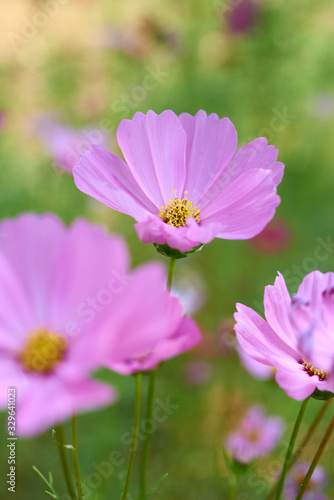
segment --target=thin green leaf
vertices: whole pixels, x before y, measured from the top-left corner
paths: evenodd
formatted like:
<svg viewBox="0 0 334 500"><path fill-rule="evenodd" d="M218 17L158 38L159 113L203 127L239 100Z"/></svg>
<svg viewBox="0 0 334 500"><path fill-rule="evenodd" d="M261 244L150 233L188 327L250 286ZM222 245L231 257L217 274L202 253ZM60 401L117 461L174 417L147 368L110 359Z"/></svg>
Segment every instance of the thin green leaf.
<svg viewBox="0 0 334 500"><path fill-rule="evenodd" d="M39 476L49 488L50 488L51 492L47 491L45 491L47 494L51 496L57 500L61 500L60 496L58 495L53 486L52 481L53 481L51 472L49 472L49 476L50 480L48 481L45 476L41 473L37 467L33 466L32 468Z"/></svg>
<svg viewBox="0 0 334 500"><path fill-rule="evenodd" d="M46 490L45 489L45 493L52 497L52 498L56 498L54 499L58 498L52 493Z"/></svg>
<svg viewBox="0 0 334 500"><path fill-rule="evenodd" d="M167 477L168 475L168 473L166 473L156 484L150 491L145 498L145 500L147 500L154 492Z"/></svg>

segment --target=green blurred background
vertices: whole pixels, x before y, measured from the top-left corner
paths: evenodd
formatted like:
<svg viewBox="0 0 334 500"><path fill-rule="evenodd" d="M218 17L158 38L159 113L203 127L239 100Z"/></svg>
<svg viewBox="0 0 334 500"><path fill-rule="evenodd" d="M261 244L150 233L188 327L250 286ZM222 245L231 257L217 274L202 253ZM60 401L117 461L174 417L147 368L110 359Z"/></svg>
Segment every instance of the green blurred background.
<svg viewBox="0 0 334 500"><path fill-rule="evenodd" d="M204 347L165 364L158 372L157 397L164 401L168 397L178 408L154 431L149 482L152 487L166 471L169 476L151 498L159 500L215 500L228 498L227 474L222 453L222 442L227 433L233 430L249 406L255 403L263 404L270 414L283 416L287 424L285 442L289 435L299 404L289 398L271 381L256 381L242 366L233 350L233 314L236 302L243 302L261 311L264 285L273 283L277 270L286 275L292 292L303 275L315 269L325 272L334 269L334 248L322 249L319 261L317 248L333 238L334 188L333 140L334 134L334 2L268 0L260 3L252 29L234 32L227 14L237 2L198 0L171 1L163 0L122 1L54 0L58 7L43 26L31 32L25 23L33 21L47 1L14 0L0 6L0 56L2 84L0 98L1 123L0 218L14 216L25 211L54 212L69 223L78 216L107 225L111 231L123 234L129 245L134 265L153 259L162 260L153 247L141 244L135 233L132 220L99 204L77 190L71 176L60 173L33 132L32 117L41 112L57 113L62 123L75 127L93 126L101 130L108 120L110 149L119 154L114 134L121 119L131 118L135 111L171 109L177 113L186 111L193 114L199 109L230 117L238 131L239 145L263 135L279 149L279 158L286 166L284 179L278 190L282 200L271 233L252 242L215 240L198 254L178 262L176 275L185 279L190 276L200 282L205 298L205 305L196 315L205 337ZM119 400L112 408L79 417L79 450L83 479L96 470L93 464L105 461L114 449L128 455L128 446L121 443L120 436L132 427L134 379L101 373L101 377L118 387ZM52 470L56 487L61 494L65 491L55 446L48 432L35 438L18 442L17 499L45 498L44 485L31 468L34 464L44 473ZM246 479L240 483L240 500L265 498L269 488L254 485L256 478L273 480L275 465L283 456L279 447L273 459L260 461L253 470L253 484ZM119 499L124 466L115 467L112 477L103 480L87 499ZM189 363L198 363L206 372L205 380L196 384L186 376ZM329 476L333 475L334 445L328 447L322 463ZM324 424L304 455L306 461L311 459L324 429ZM312 400L303 427L304 431L321 403ZM159 75L154 89L145 88L145 77L152 72ZM7 472L6 453L2 439L1 474ZM334 498L334 480L329 480L328 498ZM11 498L1 477L2 498ZM135 499L136 476L130 489ZM1 414L1 430L5 430L5 415Z"/></svg>

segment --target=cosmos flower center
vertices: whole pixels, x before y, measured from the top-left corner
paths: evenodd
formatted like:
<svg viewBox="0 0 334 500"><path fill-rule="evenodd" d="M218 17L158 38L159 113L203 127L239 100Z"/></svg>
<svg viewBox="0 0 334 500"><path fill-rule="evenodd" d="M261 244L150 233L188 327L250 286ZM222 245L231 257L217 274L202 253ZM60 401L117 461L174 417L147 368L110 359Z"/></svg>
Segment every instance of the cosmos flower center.
<svg viewBox="0 0 334 500"><path fill-rule="evenodd" d="M180 200L176 194L177 190L173 190L174 195L174 199L170 199L167 205L160 208L159 217L167 224L175 227L179 227L186 226L186 221L188 217L193 217L198 223L200 220L200 210L198 210L196 206L194 208L192 202L188 201L186 196L189 191L184 191L184 198Z"/></svg>
<svg viewBox="0 0 334 500"><path fill-rule="evenodd" d="M305 370L310 376L314 376L314 375L318 376L320 381L324 381L327 380L328 376L328 373L322 370L315 367L310 363L309 363L306 361L305 360L302 364L302 365L305 369Z"/></svg>
<svg viewBox="0 0 334 500"><path fill-rule="evenodd" d="M60 335L54 333L47 330L41 329L31 334L28 339L23 349L19 354L19 360L26 371L37 373L44 374L50 373L64 357L67 347L67 341Z"/></svg>
<svg viewBox="0 0 334 500"><path fill-rule="evenodd" d="M247 432L247 438L249 442L255 443L259 441L260 437L260 433L258 431L254 430Z"/></svg>

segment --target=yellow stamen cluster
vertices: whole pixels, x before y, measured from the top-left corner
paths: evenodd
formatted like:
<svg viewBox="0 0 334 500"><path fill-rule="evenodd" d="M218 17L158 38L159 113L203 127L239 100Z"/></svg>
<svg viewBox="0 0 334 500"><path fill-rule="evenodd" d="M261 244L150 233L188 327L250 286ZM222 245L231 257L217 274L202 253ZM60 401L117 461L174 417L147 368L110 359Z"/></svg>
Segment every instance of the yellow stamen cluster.
<svg viewBox="0 0 334 500"><path fill-rule="evenodd" d="M23 349L19 354L19 360L26 371L37 373L44 374L50 373L55 367L64 357L67 347L67 341L61 336L43 329L31 334L28 338L26 344Z"/></svg>
<svg viewBox="0 0 334 500"><path fill-rule="evenodd" d="M166 223L172 226L177 227L186 226L186 221L188 217L193 217L198 223L200 220L200 210L193 206L192 202L189 202L186 196L189 191L184 191L185 196L181 201L176 194L176 190L173 190L174 195L175 193L174 199L169 200L168 205L160 207L159 217Z"/></svg>
<svg viewBox="0 0 334 500"><path fill-rule="evenodd" d="M258 431L254 430L251 431L247 433L247 438L250 442L255 443L259 441L260 437L260 435Z"/></svg>
<svg viewBox="0 0 334 500"><path fill-rule="evenodd" d="M318 376L320 381L324 381L327 380L328 376L327 372L324 371L320 369L316 368L308 362L304 361L302 364L306 371L310 376L314 376L314 375Z"/></svg>

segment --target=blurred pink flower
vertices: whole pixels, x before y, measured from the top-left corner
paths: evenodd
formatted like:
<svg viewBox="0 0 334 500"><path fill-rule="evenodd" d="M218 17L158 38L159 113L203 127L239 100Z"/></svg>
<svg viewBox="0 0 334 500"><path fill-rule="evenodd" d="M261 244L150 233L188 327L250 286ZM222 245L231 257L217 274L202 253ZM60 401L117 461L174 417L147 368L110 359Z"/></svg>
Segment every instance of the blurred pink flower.
<svg viewBox="0 0 334 500"><path fill-rule="evenodd" d="M316 94L314 97L310 107L311 114L318 119L324 121L332 119L334 114L334 98L332 94L323 91Z"/></svg>
<svg viewBox="0 0 334 500"><path fill-rule="evenodd" d="M282 163L276 162L277 152L273 146L268 146L265 138L260 138L245 145L236 152L237 134L233 125L228 118L219 119L214 113L208 116L201 110L194 117L186 113L178 116L168 109L159 115L150 110L146 116L138 111L131 120L122 120L117 131L117 139L127 163L112 153L94 146L88 154L81 158L80 166L76 166L73 172L76 185L79 189L114 209L132 216L137 222L135 227L139 237L144 243L156 243L186 252L217 237L227 239L249 239L260 233L273 216L280 201L275 189L282 179L284 167Z"/></svg>
<svg viewBox="0 0 334 500"><path fill-rule="evenodd" d="M205 288L203 282L199 276L193 273L187 273L179 279L175 280L175 284L172 288L172 295L176 296L179 299L184 311L184 314L191 316L195 315L201 308L205 302L206 299L205 294Z"/></svg>
<svg viewBox="0 0 334 500"><path fill-rule="evenodd" d="M311 464L301 463L295 465L287 475L284 491L284 498L287 500L294 500L298 494L301 485ZM317 466L314 471L308 486L303 496L303 500L328 500L328 497L322 493L327 481L326 475L322 467Z"/></svg>
<svg viewBox="0 0 334 500"><path fill-rule="evenodd" d="M110 328L110 334L103 337L100 345L104 364L112 370L125 375L141 371L148 371L154 369L162 362L178 355L190 349L200 342L201 335L195 321L183 315L182 307L178 299L172 296L165 290L166 278L165 268L157 263L152 263L141 266L133 272L131 280L127 287L126 294L121 294L112 302L112 320ZM131 303L131 308L125 305Z"/></svg>
<svg viewBox="0 0 334 500"><path fill-rule="evenodd" d="M259 11L260 7L259 3L252 0L239 0L235 5L227 3L226 9L223 14L224 21L225 21L227 29L231 34L236 35L243 34L247 34L253 30L258 23L259 17Z"/></svg>
<svg viewBox="0 0 334 500"><path fill-rule="evenodd" d="M211 365L207 361L201 360L195 360L186 364L185 369L185 375L188 382L192 385L200 385L206 382L210 379L213 374L213 369Z"/></svg>
<svg viewBox="0 0 334 500"><path fill-rule="evenodd" d="M128 262L127 248L120 238L107 236L101 230L82 220L75 222L71 228L66 228L57 217L50 215L42 216L27 214L16 219L3 221L0 227L0 233L4 235L0 248L0 295L1 299L0 324L0 406L6 407L7 387L14 386L18 389L17 412L18 435L28 436L41 432L77 412L85 411L111 403L116 395L112 388L89 378L91 373L101 366L100 354L96 348L96 339L101 332L100 316L87 314L91 309L86 301L94 289L100 289L112 261L114 270L122 275L127 268Z"/></svg>
<svg viewBox="0 0 334 500"><path fill-rule="evenodd" d="M106 364L122 374L154 368L158 363L190 348L201 339L196 323L182 315L182 308L177 299L165 291L166 271L160 263L145 264L130 274L127 248L121 238L108 235L101 229L83 220L76 221L71 228L66 228L57 217L50 215L41 216L28 214L13 220L5 220L0 227L0 233L5 236L0 248L0 298L1 302L0 321L0 406L6 407L7 386L18 387L17 417L18 433L25 436L36 434L70 416L73 411L79 412L108 404L115 398L114 389L90 379L92 372Z"/></svg>
<svg viewBox="0 0 334 500"><path fill-rule="evenodd" d="M274 286L265 287L264 302L266 321L250 308L237 303L238 312L234 315L236 322L235 329L238 341L247 354L260 363L277 368L276 381L280 387L284 389L287 395L297 400L302 400L309 396L316 390L334 392L334 375L333 371L334 355L333 333L334 329L334 273L321 274L318 270L307 275L302 282L296 295L291 299L284 280L281 274L276 278Z"/></svg>
<svg viewBox="0 0 334 500"><path fill-rule="evenodd" d="M283 433L284 427L283 420L278 417L267 417L263 409L258 406L254 406L247 413L236 432L228 435L225 441L225 448L235 461L246 464L259 457L267 455L275 448Z"/></svg>
<svg viewBox="0 0 334 500"><path fill-rule="evenodd" d="M291 235L290 231L288 227L283 221L275 219L270 222L262 232L250 241L251 246L258 252L263 254L272 255L285 251L288 247L290 243L291 239Z"/></svg>
<svg viewBox="0 0 334 500"><path fill-rule="evenodd" d="M237 352L244 368L252 375L257 379L262 380L268 380L274 376L274 369L271 367L261 363L257 361L251 357L238 345Z"/></svg>
<svg viewBox="0 0 334 500"><path fill-rule="evenodd" d="M4 127L5 129L6 120L6 116L5 112L0 110L0 131L3 131Z"/></svg>
<svg viewBox="0 0 334 500"><path fill-rule="evenodd" d="M55 162L57 167L65 172L70 173L74 167L80 163L80 155L86 155L91 149L93 145L106 146L108 142L107 134L103 133L100 129L92 127L80 130L59 124L52 116L46 115L34 118L33 125L34 132L38 138L44 145L48 154L52 157Z"/></svg>

